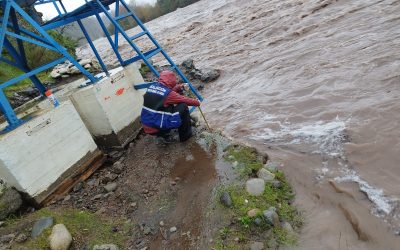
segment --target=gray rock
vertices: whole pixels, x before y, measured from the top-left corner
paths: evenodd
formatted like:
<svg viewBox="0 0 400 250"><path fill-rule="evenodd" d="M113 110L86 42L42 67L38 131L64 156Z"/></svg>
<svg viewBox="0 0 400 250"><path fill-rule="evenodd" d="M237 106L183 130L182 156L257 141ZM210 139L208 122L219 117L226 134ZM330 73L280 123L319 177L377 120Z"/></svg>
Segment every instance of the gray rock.
<svg viewBox="0 0 400 250"><path fill-rule="evenodd" d="M52 226L54 222L53 218L51 217L43 217L34 223L31 234L32 238L35 238L41 235L44 230Z"/></svg>
<svg viewBox="0 0 400 250"><path fill-rule="evenodd" d="M112 244L104 244L100 245L95 245L93 248L93 250L117 250L119 249L116 245Z"/></svg>
<svg viewBox="0 0 400 250"><path fill-rule="evenodd" d="M263 215L265 219L267 222L275 227L280 227L280 223L278 214L276 213L276 209L273 207L271 207L267 210L263 211Z"/></svg>
<svg viewBox="0 0 400 250"><path fill-rule="evenodd" d="M275 178L275 174L271 173L271 172L264 168L261 168L258 172L258 177L262 179L267 182L270 182L274 180Z"/></svg>
<svg viewBox="0 0 400 250"><path fill-rule="evenodd" d="M147 235L151 234L152 232L152 228L148 226L144 226L143 231L144 234Z"/></svg>
<svg viewBox="0 0 400 250"><path fill-rule="evenodd" d="M10 215L16 212L21 206L23 202L21 196L16 190L11 188L6 188L0 196L0 220L4 220L5 219Z"/></svg>
<svg viewBox="0 0 400 250"><path fill-rule="evenodd" d="M124 168L124 164L120 161L118 161L114 163L112 168L111 169L112 172L116 174L120 174L122 173Z"/></svg>
<svg viewBox="0 0 400 250"><path fill-rule="evenodd" d="M177 227L172 227L168 230L172 233L173 233L177 231Z"/></svg>
<svg viewBox="0 0 400 250"><path fill-rule="evenodd" d="M104 185L104 189L108 192L112 192L116 190L118 186L117 183L111 183L107 184L105 187Z"/></svg>
<svg viewBox="0 0 400 250"><path fill-rule="evenodd" d="M73 191L76 192L80 191L82 189L83 185L83 184L84 183L80 182L78 183L73 187Z"/></svg>
<svg viewBox="0 0 400 250"><path fill-rule="evenodd" d="M92 67L91 64L87 64L85 65L84 66L85 69L90 69Z"/></svg>
<svg viewBox="0 0 400 250"><path fill-rule="evenodd" d="M215 80L220 76L220 72L218 70L214 69L203 69L199 71L201 75L200 78L200 80L204 82L210 82Z"/></svg>
<svg viewBox="0 0 400 250"><path fill-rule="evenodd" d="M232 201L229 193L227 192L223 192L220 197L220 202L226 207L231 207L232 205Z"/></svg>
<svg viewBox="0 0 400 250"><path fill-rule="evenodd" d="M15 237L15 234L10 234L6 235L0 236L0 244L7 244L12 241Z"/></svg>
<svg viewBox="0 0 400 250"><path fill-rule="evenodd" d="M246 191L251 195L257 196L262 195L265 189L265 182L263 179L259 178L252 178L254 179L249 179L246 183Z"/></svg>
<svg viewBox="0 0 400 250"><path fill-rule="evenodd" d="M261 226L262 224L262 219L260 218L256 218L254 221L254 222L257 226Z"/></svg>
<svg viewBox="0 0 400 250"><path fill-rule="evenodd" d="M265 168L271 172L276 172L278 167L277 164L273 163L267 163L269 164L265 164L264 167Z"/></svg>
<svg viewBox="0 0 400 250"><path fill-rule="evenodd" d="M278 180L274 180L272 183L272 186L275 188L281 188L282 187L282 183L279 181Z"/></svg>
<svg viewBox="0 0 400 250"><path fill-rule="evenodd" d="M29 238L24 234L22 233L20 234L16 237L15 242L20 243L26 242L25 241Z"/></svg>
<svg viewBox="0 0 400 250"><path fill-rule="evenodd" d="M64 197L63 201L66 202L70 200L71 199L71 195L68 195Z"/></svg>
<svg viewBox="0 0 400 250"><path fill-rule="evenodd" d="M283 221L281 225L283 229L290 233L293 233L294 232L293 228L290 223L285 221L284 223Z"/></svg>
<svg viewBox="0 0 400 250"><path fill-rule="evenodd" d="M65 226L66 225L60 224L58 224L53 227L50 237L49 235L49 239L50 249L53 250L67 250L70 248L72 241L72 237L70 233Z"/></svg>
<svg viewBox="0 0 400 250"><path fill-rule="evenodd" d="M251 244L250 249L253 250L260 250L264 249L264 244L261 242L255 242Z"/></svg>
<svg viewBox="0 0 400 250"><path fill-rule="evenodd" d="M183 61L181 65L185 70L190 70L195 69L195 67L193 59L188 59L184 61Z"/></svg>

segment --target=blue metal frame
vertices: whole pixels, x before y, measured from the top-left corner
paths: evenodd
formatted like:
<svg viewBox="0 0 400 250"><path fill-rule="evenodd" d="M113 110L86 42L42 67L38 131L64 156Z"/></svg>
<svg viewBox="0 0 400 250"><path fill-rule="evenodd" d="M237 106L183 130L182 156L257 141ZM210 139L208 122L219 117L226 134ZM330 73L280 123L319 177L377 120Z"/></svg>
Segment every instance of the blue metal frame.
<svg viewBox="0 0 400 250"><path fill-rule="evenodd" d="M129 8L128 4L123 0L86 0L86 4L73 11L68 12L61 0L40 0L32 1L32 6L44 4L52 4L59 15L45 24L40 25L21 8L18 4L19 0L0 0L0 6L3 10L3 17L0 17L0 52L5 48L14 60L0 56L0 61L4 62L20 69L24 73L19 76L0 84L0 110L5 116L8 123L7 130L11 130L23 123L16 115L6 97L3 91L5 88L27 78L29 78L40 91L43 95L46 89L35 75L58 64L68 60L78 68L89 80L92 83L96 82L98 79L85 69L61 46L53 40L51 36L46 33L46 31L60 27L73 22L77 22L89 45L96 57L103 71L108 75L108 70L90 37L81 20L90 16L95 16L118 60L123 67L141 59L147 65L154 75L158 77L159 73L149 60L154 56L161 53L181 79L185 82L189 84L190 89L199 100L203 102L203 98L178 67L160 45L137 16ZM27 65L23 43L30 43L57 52L61 54L61 58L32 70ZM126 18L133 18L142 31L133 36L129 37L119 22ZM119 34L127 42L136 53L136 55L129 58L123 58L119 51ZM156 47L143 53L133 40L146 36L152 43ZM19 26L16 14L17 13L32 25L36 32L34 33ZM101 12L114 26L114 40L112 37L100 16ZM135 86L136 90L146 88L152 83L144 83ZM116 4L114 16L111 14L109 6L114 3ZM16 48L7 37L13 37L17 42ZM120 14L121 8L125 9L124 13Z"/></svg>

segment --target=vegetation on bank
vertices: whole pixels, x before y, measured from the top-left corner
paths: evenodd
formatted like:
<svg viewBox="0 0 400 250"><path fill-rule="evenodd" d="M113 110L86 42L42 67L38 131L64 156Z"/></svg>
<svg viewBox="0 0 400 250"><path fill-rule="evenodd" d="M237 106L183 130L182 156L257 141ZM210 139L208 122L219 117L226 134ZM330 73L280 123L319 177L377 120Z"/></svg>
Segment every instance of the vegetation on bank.
<svg viewBox="0 0 400 250"><path fill-rule="evenodd" d="M87 211L82 211L75 209L62 209L55 210L47 208L44 208L35 212L19 218L11 218L6 221L7 228L1 229L0 227L0 233L4 235L17 232L24 234L28 236L28 240L23 243L13 245L13 249L49 249L49 243L48 238L51 232L52 227L46 228L39 237L35 238L29 237L31 233L31 229L35 221L36 221L43 217L52 217L54 220L54 224L64 224L74 239L74 249L92 249L94 245L106 244L110 242L119 246L122 250L126 240L128 239L129 232L134 224L122 221L116 221L115 218L104 218L94 213Z"/></svg>
<svg viewBox="0 0 400 250"><path fill-rule="evenodd" d="M244 247L255 241L261 241L266 244L266 247L274 249L281 245L294 245L297 241L297 236L296 232L300 229L303 223L303 219L301 213L292 205L295 195L289 184L286 180L283 172L270 167L269 171L275 175L275 182L266 182L264 192L259 196L253 196L249 194L243 184L235 182L234 184L220 187L218 193L218 198L225 192L229 193L232 203L231 207L220 207L226 215L226 220L220 229L214 249L236 249L240 246ZM241 180L256 177L257 173L264 165L257 152L252 148L241 146L231 146L226 150L225 159L232 163ZM281 226L273 225L267 221L263 213L271 207L275 207ZM251 210L256 211L256 215L248 214ZM290 224L291 228L283 225Z"/></svg>

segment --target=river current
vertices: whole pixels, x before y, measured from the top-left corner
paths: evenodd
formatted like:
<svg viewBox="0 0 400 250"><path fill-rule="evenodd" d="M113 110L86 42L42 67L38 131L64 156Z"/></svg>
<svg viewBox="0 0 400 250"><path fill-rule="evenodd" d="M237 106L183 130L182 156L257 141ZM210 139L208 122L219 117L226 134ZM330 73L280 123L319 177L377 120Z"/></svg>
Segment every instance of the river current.
<svg viewBox="0 0 400 250"><path fill-rule="evenodd" d="M400 1L396 0L256 0L203 0L147 23L149 29L175 61L179 63L188 58L193 58L198 68L210 67L222 70L221 77L206 88L203 108L211 126L238 140L248 143L270 154L271 158L287 175L297 194L296 203L305 214L306 224L301 233L298 249L399 249L400 239L400 202ZM109 66L117 63L106 39L102 38L95 42ZM91 53L85 45L76 51L83 58ZM123 43L120 51L126 56L132 53L127 44ZM133 29L128 32L135 35L138 31ZM164 63L156 58L155 63Z"/></svg>

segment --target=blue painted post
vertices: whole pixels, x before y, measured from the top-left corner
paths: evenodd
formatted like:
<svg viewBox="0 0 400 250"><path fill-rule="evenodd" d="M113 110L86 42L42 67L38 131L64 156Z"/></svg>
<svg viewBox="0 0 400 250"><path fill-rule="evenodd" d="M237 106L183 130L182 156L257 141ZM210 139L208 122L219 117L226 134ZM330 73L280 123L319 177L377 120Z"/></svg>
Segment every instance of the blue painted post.
<svg viewBox="0 0 400 250"><path fill-rule="evenodd" d="M5 116L8 123L8 127L7 125L6 130L7 131L11 130L17 127L23 123L23 121L19 119L13 110L13 109L7 99L2 89L0 89L0 103L1 109Z"/></svg>
<svg viewBox="0 0 400 250"><path fill-rule="evenodd" d="M102 68L102 70L107 74L105 75L109 75L109 73L106 66L105 65L98 52L92 41L83 24L81 20L79 20L77 21L84 35L87 40L89 45L94 53Z"/></svg>

